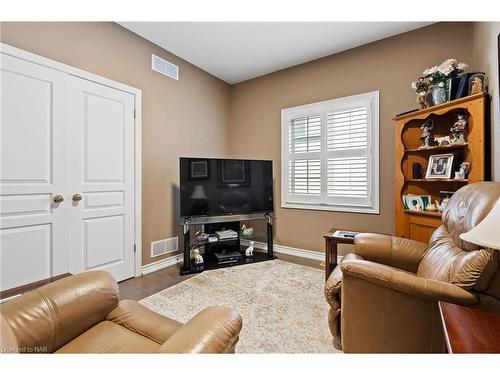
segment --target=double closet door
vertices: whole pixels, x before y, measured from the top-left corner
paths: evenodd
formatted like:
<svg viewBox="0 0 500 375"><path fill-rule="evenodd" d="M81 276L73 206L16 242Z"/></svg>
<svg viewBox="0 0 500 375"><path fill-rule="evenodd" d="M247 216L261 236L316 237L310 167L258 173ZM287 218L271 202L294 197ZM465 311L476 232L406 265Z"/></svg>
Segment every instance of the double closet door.
<svg viewBox="0 0 500 375"><path fill-rule="evenodd" d="M0 235L0 291L68 272L75 274L88 270L99 269L109 271L118 281L134 276L134 257L134 95L129 93L16 57L2 54L1 64Z"/></svg>

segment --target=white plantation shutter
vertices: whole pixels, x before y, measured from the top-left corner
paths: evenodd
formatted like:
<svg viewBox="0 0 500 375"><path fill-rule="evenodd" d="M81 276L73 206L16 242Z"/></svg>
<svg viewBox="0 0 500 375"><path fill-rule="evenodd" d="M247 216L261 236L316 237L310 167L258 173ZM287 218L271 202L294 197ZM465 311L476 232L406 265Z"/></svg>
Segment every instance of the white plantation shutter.
<svg viewBox="0 0 500 375"><path fill-rule="evenodd" d="M319 152L321 149L321 144L320 140L321 134L321 121L320 116L313 116L309 117L305 117L291 120L289 138L290 153L295 154L313 152Z"/></svg>
<svg viewBox="0 0 500 375"><path fill-rule="evenodd" d="M289 194L293 195L297 195L320 196L321 192L321 161L318 159L314 159L310 160L290 160L289 165Z"/></svg>
<svg viewBox="0 0 500 375"><path fill-rule="evenodd" d="M327 180L328 178L327 188L328 186L327 195L331 197L367 198L368 194L368 180L367 159L364 155L363 157L332 158L328 159Z"/></svg>
<svg viewBox="0 0 500 375"><path fill-rule="evenodd" d="M317 197L321 195L321 162L320 158L321 146L321 117L316 114L311 116L299 117L291 119L289 123L289 144L288 151L289 155L288 168L288 194L295 196L310 197L315 196Z"/></svg>
<svg viewBox="0 0 500 375"><path fill-rule="evenodd" d="M368 126L367 117L368 108L365 106L364 106L347 110L333 111L327 114L327 132L328 150L341 150L365 148L367 147Z"/></svg>
<svg viewBox="0 0 500 375"><path fill-rule="evenodd" d="M370 181L368 157L369 123L368 113L370 109L370 103L366 101L363 105L349 108L339 108L335 105L326 109L327 143L328 147L327 158L327 196L332 202L340 204L349 204L365 206L370 204L370 193L369 185Z"/></svg>
<svg viewBox="0 0 500 375"><path fill-rule="evenodd" d="M282 117L282 160L282 207L290 207L359 212L378 213L378 91L282 110Z"/></svg>

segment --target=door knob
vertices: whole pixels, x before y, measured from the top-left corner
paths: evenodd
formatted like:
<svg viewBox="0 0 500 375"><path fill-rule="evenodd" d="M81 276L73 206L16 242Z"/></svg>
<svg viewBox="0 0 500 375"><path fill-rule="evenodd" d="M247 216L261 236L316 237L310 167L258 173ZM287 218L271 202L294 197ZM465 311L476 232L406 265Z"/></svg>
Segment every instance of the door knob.
<svg viewBox="0 0 500 375"><path fill-rule="evenodd" d="M59 195L55 195L52 200L53 200L54 203L58 204L64 201L64 197L62 195L58 194Z"/></svg>
<svg viewBox="0 0 500 375"><path fill-rule="evenodd" d="M76 193L72 196L72 200L75 202L78 202L82 200L82 195L78 193Z"/></svg>

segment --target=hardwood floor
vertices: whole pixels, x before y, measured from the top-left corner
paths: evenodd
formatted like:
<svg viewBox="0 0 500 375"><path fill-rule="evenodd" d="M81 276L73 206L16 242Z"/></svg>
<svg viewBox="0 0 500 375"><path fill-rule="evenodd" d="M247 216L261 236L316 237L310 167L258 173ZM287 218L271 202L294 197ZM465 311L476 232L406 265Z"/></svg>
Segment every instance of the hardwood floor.
<svg viewBox="0 0 500 375"><path fill-rule="evenodd" d="M194 275L180 276L179 271L180 263L151 273L143 276L126 280L119 283L120 295L120 299L125 299L140 300L183 281L193 276ZM321 262L309 259L282 254L277 254L278 258L281 260L320 269L325 269Z"/></svg>

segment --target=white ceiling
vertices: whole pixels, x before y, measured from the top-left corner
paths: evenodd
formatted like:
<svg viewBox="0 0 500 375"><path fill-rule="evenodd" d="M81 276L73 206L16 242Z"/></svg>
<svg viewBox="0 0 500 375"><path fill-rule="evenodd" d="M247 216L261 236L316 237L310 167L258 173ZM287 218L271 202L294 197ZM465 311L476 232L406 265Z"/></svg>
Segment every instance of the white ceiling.
<svg viewBox="0 0 500 375"><path fill-rule="evenodd" d="M433 22L119 22L122 26L219 78L231 84L240 82L335 53L428 25Z"/></svg>

